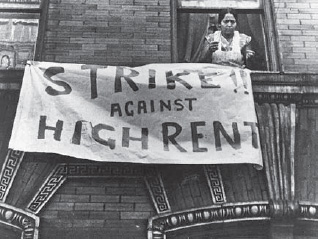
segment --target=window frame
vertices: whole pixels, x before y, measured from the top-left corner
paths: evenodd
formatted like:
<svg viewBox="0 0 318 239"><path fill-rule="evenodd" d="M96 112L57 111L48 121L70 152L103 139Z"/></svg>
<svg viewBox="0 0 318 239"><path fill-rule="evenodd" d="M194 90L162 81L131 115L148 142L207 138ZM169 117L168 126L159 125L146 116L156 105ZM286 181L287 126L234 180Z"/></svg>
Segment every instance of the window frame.
<svg viewBox="0 0 318 239"><path fill-rule="evenodd" d="M42 54L44 46L45 27L46 27L48 9L49 5L49 0L39 0L39 3L35 2L21 1L4 1L0 2L0 13L10 14L15 14L23 16L24 14L28 17L28 14L39 14L38 21L38 30L37 37L35 43L35 49L33 57L34 60L42 60Z"/></svg>
<svg viewBox="0 0 318 239"><path fill-rule="evenodd" d="M262 8L254 9L236 9L239 14L260 14L262 19L265 44L266 59L268 60L268 67L267 71L282 71L281 61L279 57L278 40L277 36L278 36L277 30L274 23L273 5L272 0L261 0L261 4ZM171 0L171 50L171 59L172 63L178 63L178 52L177 29L177 21L179 12L197 13L218 13L220 9L218 8L204 8L200 7L190 8L178 8L178 0Z"/></svg>

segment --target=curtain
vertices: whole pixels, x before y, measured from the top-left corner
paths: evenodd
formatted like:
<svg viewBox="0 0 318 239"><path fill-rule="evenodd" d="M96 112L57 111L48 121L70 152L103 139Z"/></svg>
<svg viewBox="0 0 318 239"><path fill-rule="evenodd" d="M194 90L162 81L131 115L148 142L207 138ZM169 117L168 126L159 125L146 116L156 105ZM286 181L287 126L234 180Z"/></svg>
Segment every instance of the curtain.
<svg viewBox="0 0 318 239"><path fill-rule="evenodd" d="M250 69L255 70L266 70L267 68L266 56L263 27L261 20L261 15L257 14L240 14L238 18L239 18L238 21L239 25L238 26L238 30L242 33L244 33L252 37L251 46L254 51L255 51L255 55L252 59L248 61L247 67Z"/></svg>
<svg viewBox="0 0 318 239"><path fill-rule="evenodd" d="M209 14L187 13L178 13L178 32L177 30L178 38L178 62L198 62L201 48L204 42L205 36L207 32L209 19Z"/></svg>

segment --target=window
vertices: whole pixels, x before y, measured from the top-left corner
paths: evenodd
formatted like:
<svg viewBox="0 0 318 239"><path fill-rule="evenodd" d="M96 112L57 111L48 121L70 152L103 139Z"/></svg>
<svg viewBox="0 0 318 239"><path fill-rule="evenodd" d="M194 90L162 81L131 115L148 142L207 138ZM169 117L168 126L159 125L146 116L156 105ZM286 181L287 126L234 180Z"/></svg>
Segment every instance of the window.
<svg viewBox="0 0 318 239"><path fill-rule="evenodd" d="M210 31L215 31L218 26L217 21L218 13L221 9L230 7L237 10L238 14L238 24L237 29L242 33L244 33L252 37L251 46L256 53L253 60L249 62L248 68L254 70L266 70L279 71L279 64L277 56L276 41L274 25L272 19L270 1L253 0L171 0L172 8L172 23L173 27L172 34L172 56L173 62L196 62L200 49L200 47L204 40L205 35Z"/></svg>
<svg viewBox="0 0 318 239"><path fill-rule="evenodd" d="M39 23L41 17L43 17L42 13L43 5L40 0L0 0L0 61L1 59L0 69L19 69L23 68L27 60L31 60L35 58L35 46L38 41Z"/></svg>

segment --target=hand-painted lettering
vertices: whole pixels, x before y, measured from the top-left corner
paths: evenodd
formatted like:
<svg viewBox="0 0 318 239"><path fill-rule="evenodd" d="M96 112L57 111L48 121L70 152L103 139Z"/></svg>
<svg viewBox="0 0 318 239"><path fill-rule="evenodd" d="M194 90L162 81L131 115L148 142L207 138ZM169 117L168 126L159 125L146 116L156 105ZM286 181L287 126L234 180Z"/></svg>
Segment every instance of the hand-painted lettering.
<svg viewBox="0 0 318 239"><path fill-rule="evenodd" d="M201 133L198 133L197 127L200 126L205 126L207 122L201 121L197 122L191 122L191 132L192 140L193 152L206 152L208 151L207 148L203 148L199 147L199 139L205 138L203 137L205 136Z"/></svg>
<svg viewBox="0 0 318 239"><path fill-rule="evenodd" d="M250 126L251 127L252 135L252 145L254 148L258 148L259 147L258 144L258 140L257 129L256 127L258 126L256 122L244 122L245 127L246 126Z"/></svg>
<svg viewBox="0 0 318 239"><path fill-rule="evenodd" d="M241 147L241 142L240 135L238 130L237 123L235 122L232 123L233 134L234 136L234 140L228 135L221 123L222 122L216 121L213 122L214 129L215 143L215 147L217 151L221 151L222 149L220 134L221 133L228 143L235 149L240 149Z"/></svg>
<svg viewBox="0 0 318 239"><path fill-rule="evenodd" d="M143 151L144 150L148 149L148 128L142 128L141 131L141 138L131 137L130 134L130 128L126 127L123 127L122 143L122 147L129 147L129 144L130 140L133 141L141 141L142 147Z"/></svg>
<svg viewBox="0 0 318 239"><path fill-rule="evenodd" d="M130 78L135 77L139 75L139 72L130 68L127 68L119 66L117 67L116 68L115 85L115 92L122 92L122 79L126 80L126 81L133 91L137 91L139 89L135 82ZM130 71L130 73L126 75L125 76L124 71L125 69Z"/></svg>
<svg viewBox="0 0 318 239"><path fill-rule="evenodd" d="M182 131L182 127L177 123L173 122L166 122L162 124L162 131L163 141L164 151L169 151L169 141L181 152L187 152L186 149L185 149L177 143L176 138L181 132ZM173 127L175 129L175 133L171 135L169 135L169 127Z"/></svg>
<svg viewBox="0 0 318 239"><path fill-rule="evenodd" d="M45 132L46 130L50 130L54 131L53 137L54 135L54 140L59 141L61 140L61 135L63 128L63 121L59 120L56 122L56 126L47 126L46 122L47 118L47 116L40 116L39 126L38 135L38 139L45 139Z"/></svg>
<svg viewBox="0 0 318 239"><path fill-rule="evenodd" d="M107 66L89 65L82 65L81 68L83 70L89 69L90 71L91 90L91 99L94 99L98 97L97 86L97 71L98 69L107 68Z"/></svg>
<svg viewBox="0 0 318 239"><path fill-rule="evenodd" d="M185 71L181 73L177 73L176 75L173 75L172 71L167 71L166 73L167 89L175 89L176 85L175 81L176 82L178 82L185 86L189 90L193 88L193 87L184 80L178 77L185 75L189 75L190 73Z"/></svg>
<svg viewBox="0 0 318 239"><path fill-rule="evenodd" d="M115 131L115 128L111 126L104 124L99 124L93 127L92 136L94 140L103 145L107 146L111 149L115 149L115 140L110 138L107 140L104 139L100 137L99 132L102 130Z"/></svg>
<svg viewBox="0 0 318 239"><path fill-rule="evenodd" d="M62 91L57 90L50 86L48 86L45 90L48 94L54 96L61 95L65 95L70 94L72 90L71 86L67 83L63 81L59 80L53 80L52 77L60 73L64 73L64 68L62 67L48 67L50 68L46 69L44 73L44 77L52 83L62 87L65 89Z"/></svg>

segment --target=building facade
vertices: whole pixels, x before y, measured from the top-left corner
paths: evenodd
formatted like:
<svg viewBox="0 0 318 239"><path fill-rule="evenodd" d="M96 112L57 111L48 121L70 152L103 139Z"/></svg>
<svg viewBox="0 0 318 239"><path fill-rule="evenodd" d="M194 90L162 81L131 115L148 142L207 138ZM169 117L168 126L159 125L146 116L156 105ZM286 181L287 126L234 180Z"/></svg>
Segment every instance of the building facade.
<svg viewBox="0 0 318 239"><path fill-rule="evenodd" d="M214 1L135 0L36 0L28 1L0 0L1 57L8 56L8 63L1 63L0 78L0 232L1 238L57 238L110 238L114 239L149 238L290 238L305 239L318 238L318 179L316 171L317 159L318 103L318 48L316 43L318 39L318 3L313 0L254 0L238 1L234 0ZM250 32L260 39L264 64L252 72L253 90L259 126L264 167L261 171L249 165L154 165L119 163L100 163L52 154L28 153L10 150L8 146L23 76L23 66L28 59L52 62L136 66L153 63L189 62L180 59L182 40L180 30L184 26L197 30L199 23L177 21L186 14L209 14L210 21L220 8L228 5L236 7L241 15L258 15L259 23L248 17L247 21L257 32Z"/></svg>

